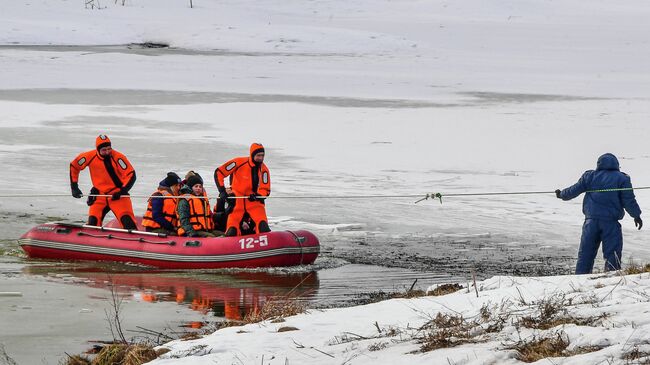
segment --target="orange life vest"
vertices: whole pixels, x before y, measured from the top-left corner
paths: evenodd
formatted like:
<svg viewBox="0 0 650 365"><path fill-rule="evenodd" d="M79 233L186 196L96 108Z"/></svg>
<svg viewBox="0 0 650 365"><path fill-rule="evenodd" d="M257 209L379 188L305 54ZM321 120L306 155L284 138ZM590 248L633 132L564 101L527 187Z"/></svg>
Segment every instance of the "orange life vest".
<svg viewBox="0 0 650 365"><path fill-rule="evenodd" d="M77 183L79 179L79 175L81 171L88 167L90 171L91 180L94 187L98 189L100 194L111 194L116 192L123 187L128 185L135 172L133 167L124 154L113 150L110 156L104 157L100 156L98 150L92 150L79 154L70 164L70 182ZM106 168L105 159L110 159L106 162L113 168Z"/></svg>
<svg viewBox="0 0 650 365"><path fill-rule="evenodd" d="M269 196L271 189L270 173L267 167L263 162L259 167L253 162L253 154L258 150L263 148L262 144L254 143L250 146L250 155L247 157L240 157L229 160L215 170L215 182L220 190L224 187L224 181L225 177L231 176L231 188L236 196L247 196L254 194L261 196ZM257 173L257 186L255 186L253 174Z"/></svg>
<svg viewBox="0 0 650 365"><path fill-rule="evenodd" d="M211 215L211 209L207 195L201 196L201 197L189 194L183 194L183 198L189 202L190 214L189 221L195 231L210 231L214 229L213 221ZM180 224L180 218L176 212L179 224L178 235L181 236L185 233L185 231Z"/></svg>
<svg viewBox="0 0 650 365"><path fill-rule="evenodd" d="M163 199L163 206L162 213L165 219L165 220L169 221L172 226L177 227L178 223L177 206L177 198L149 198L148 203L147 209L143 217L142 224L145 227L149 227L154 229L161 228L161 225L153 219L152 204L152 199ZM172 194L166 190L162 189L158 189L152 196L172 196Z"/></svg>

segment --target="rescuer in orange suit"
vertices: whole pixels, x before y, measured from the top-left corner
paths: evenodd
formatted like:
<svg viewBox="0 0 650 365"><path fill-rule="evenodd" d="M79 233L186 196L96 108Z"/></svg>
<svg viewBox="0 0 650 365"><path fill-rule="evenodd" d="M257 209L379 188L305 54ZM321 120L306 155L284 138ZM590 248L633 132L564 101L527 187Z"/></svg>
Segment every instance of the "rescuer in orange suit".
<svg viewBox="0 0 650 365"><path fill-rule="evenodd" d="M235 196L246 196L246 199L229 199L234 202L234 208L228 216L226 227L226 236L241 235L240 224L246 212L250 216L253 222L257 227L256 232L261 233L270 231L265 210L265 198L269 196L271 188L270 174L267 166L263 163L265 155L264 147L258 143L253 143L250 147L250 155L246 157L240 157L229 160L215 170L214 179L220 193L218 198L226 200L228 196L224 183L224 178L230 176L230 186Z"/></svg>
<svg viewBox="0 0 650 365"><path fill-rule="evenodd" d="M107 212L112 211L124 229L137 229L131 201L128 194L136 180L135 170L127 158L121 153L112 149L110 139L105 135L99 135L96 139L96 149L82 153L75 158L70 164L70 177L72 196L79 199L84 195L78 186L79 172L89 167L92 184L91 194L102 195L111 195L111 197L96 197L92 196L88 197L89 212L88 225L101 226Z"/></svg>

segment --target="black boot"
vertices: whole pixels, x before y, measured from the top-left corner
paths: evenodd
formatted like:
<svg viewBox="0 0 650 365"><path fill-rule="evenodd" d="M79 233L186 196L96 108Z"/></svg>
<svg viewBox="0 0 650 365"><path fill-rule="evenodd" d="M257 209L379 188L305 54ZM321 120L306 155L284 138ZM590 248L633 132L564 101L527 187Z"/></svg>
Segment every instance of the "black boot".
<svg viewBox="0 0 650 365"><path fill-rule="evenodd" d="M124 229L131 230L137 230L137 226L130 216L122 216L120 219L120 221Z"/></svg>
<svg viewBox="0 0 650 365"><path fill-rule="evenodd" d="M257 233L262 233L269 232L271 231L269 227L267 222L265 221L261 221L258 226L259 226L258 229L259 232Z"/></svg>
<svg viewBox="0 0 650 365"><path fill-rule="evenodd" d="M235 227L229 227L226 232L225 235L226 237L230 237L235 236L237 235L237 231Z"/></svg>
<svg viewBox="0 0 650 365"><path fill-rule="evenodd" d="M93 216L89 216L87 224L91 226L98 226L98 221L97 217Z"/></svg>

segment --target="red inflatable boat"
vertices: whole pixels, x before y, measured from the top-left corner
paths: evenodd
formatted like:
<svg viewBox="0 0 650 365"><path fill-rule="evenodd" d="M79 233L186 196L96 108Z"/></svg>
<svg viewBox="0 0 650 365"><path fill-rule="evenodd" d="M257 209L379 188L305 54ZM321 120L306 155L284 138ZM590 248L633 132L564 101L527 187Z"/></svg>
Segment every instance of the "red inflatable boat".
<svg viewBox="0 0 650 365"><path fill-rule="evenodd" d="M134 263L169 269L203 269L240 267L245 268L300 265L313 263L320 252L319 242L316 236L307 231L275 231L266 233L236 237L203 238L170 236L154 233L111 228L112 222L105 227L98 227L79 224L59 223L47 223L34 227L19 239L19 244L29 257L46 259L69 260L113 261Z"/></svg>

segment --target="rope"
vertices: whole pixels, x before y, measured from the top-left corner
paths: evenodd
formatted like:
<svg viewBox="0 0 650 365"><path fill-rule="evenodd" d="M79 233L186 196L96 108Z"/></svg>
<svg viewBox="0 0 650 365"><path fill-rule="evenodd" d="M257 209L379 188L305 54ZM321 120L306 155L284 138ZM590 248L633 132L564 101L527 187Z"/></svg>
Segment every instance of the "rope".
<svg viewBox="0 0 650 365"><path fill-rule="evenodd" d="M264 196L257 196L258 199L265 199L269 198L278 199L377 199L400 198L421 198L414 202L416 204L422 201L430 199L438 199L442 205L442 197L458 197L512 195L532 195L555 194L555 191L517 191L513 192L483 192L461 193L451 193L447 194L439 193L428 193L423 196L422 194L407 194L385 195L378 194L366 195L291 195L266 197ZM0 195L0 198L18 198L41 197L69 197L71 194L13 194L11 195ZM650 186L643 187L598 189L585 191L585 193L597 193L640 190L645 190L650 189ZM133 198L160 198L164 199L171 198L184 198L187 196L162 196L140 195L123 195ZM90 194L86 196L97 197L104 197L109 198L113 195L101 194ZM230 196L229 199L248 199L248 196Z"/></svg>
<svg viewBox="0 0 650 365"><path fill-rule="evenodd" d="M422 198L416 201L415 200L415 204L425 200L432 199L438 199L442 205L442 197L452 197L475 196L484 196L507 195L530 195L551 194L555 194L555 191L520 191L518 192L487 192L465 193L452 193L448 194L436 193L431 193L427 194ZM615 192L621 191L644 190L650 189L647 185L646 187L626 188L618 188L600 189L588 190L584 193L592 193Z"/></svg>
<svg viewBox="0 0 650 365"><path fill-rule="evenodd" d="M422 194L392 195L382 195L379 194L375 195L330 195L310 196L306 195L288 196L273 196L274 199L356 199L379 198L411 198L422 197ZM0 195L0 198L17 198L40 197L70 197L70 194L13 194L11 195ZM139 195L124 195L122 196L133 198L159 198L163 199L172 198L185 198L188 196L161 196ZM113 195L99 194L88 194L83 197L105 197L109 198ZM229 196L228 199L248 199L250 196ZM262 199L271 198L264 196L257 196L257 198ZM193 196L195 197L202 198L199 196Z"/></svg>

